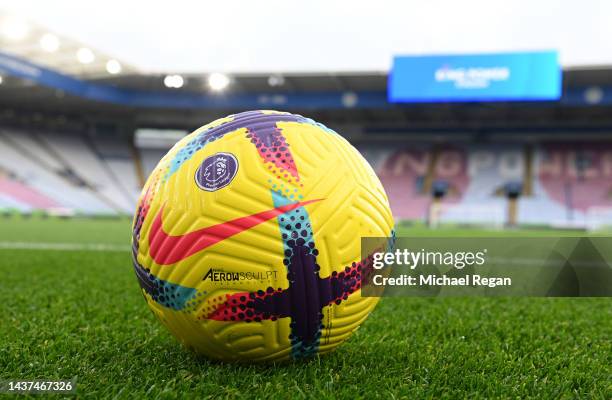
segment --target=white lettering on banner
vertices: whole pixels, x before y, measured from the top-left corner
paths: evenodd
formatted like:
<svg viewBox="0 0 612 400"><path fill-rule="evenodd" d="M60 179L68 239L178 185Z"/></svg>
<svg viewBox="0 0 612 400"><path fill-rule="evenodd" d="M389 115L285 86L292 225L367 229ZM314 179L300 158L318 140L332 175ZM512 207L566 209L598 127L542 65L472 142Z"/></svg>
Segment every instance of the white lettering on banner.
<svg viewBox="0 0 612 400"><path fill-rule="evenodd" d="M510 69L507 67L491 67L487 68L483 67L457 68L443 67L435 70L435 80L438 82L454 82L455 88L474 89L480 89L489 87L492 81L505 81L509 79L510 75Z"/></svg>

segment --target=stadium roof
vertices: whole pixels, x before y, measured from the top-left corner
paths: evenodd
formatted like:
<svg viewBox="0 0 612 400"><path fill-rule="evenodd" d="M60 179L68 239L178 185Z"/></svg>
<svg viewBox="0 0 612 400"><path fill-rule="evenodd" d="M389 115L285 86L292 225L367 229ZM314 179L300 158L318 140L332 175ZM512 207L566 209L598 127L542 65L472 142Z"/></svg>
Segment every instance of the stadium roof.
<svg viewBox="0 0 612 400"><path fill-rule="evenodd" d="M612 132L612 119L609 105L612 101L612 73L608 70L568 70L564 75L564 98L561 102L511 103L450 103L395 105L386 101L386 75L373 73L367 74L284 74L284 85L270 86L268 74L252 75L234 75L232 85L223 93L210 93L205 77L198 75L186 75L185 86L179 89L163 87L163 75L123 75L90 80L86 82L155 94L163 99L171 98L177 94L193 95L197 99L226 101L205 107L167 108L162 106L141 108L89 100L24 79L6 76L0 88L0 124L35 125L47 126L56 124L66 130L73 121L121 121L137 126L193 129L203 123L227 114L250 109L274 109L294 111L327 123L331 126L348 125L357 126L379 136L394 136L401 132L412 133L424 132L455 135L465 131L476 133L488 130L511 132L516 131L526 132L530 129L551 130L561 126L572 130L590 127L594 130ZM605 100L601 105L593 104Z"/></svg>
<svg viewBox="0 0 612 400"><path fill-rule="evenodd" d="M0 11L0 48L3 52L15 55L39 65L70 75L88 79L93 79L121 73L126 74L138 73L137 69L119 60L70 37L61 35L33 22Z"/></svg>
<svg viewBox="0 0 612 400"><path fill-rule="evenodd" d="M389 103L387 99L387 74L378 72L364 73L314 73L302 74L294 73L242 74L222 75L227 80L223 87L215 88L211 80L214 75L196 74L170 75L145 73L129 70L116 74L101 71L105 64L81 66L75 73L70 67L53 58L41 65L37 63L40 52L30 52L18 47L16 54L0 52L0 72L4 71L0 93L0 100L15 103L52 103L61 100L63 106L80 107L91 101L100 107L113 106L138 108L181 109L221 109L234 110L260 108L305 109L369 108L373 109L407 107ZM564 74L564 92L560 104L570 106L612 104L612 69L567 69ZM168 78L180 79L180 85L169 84ZM73 105L70 101L71 97L76 97Z"/></svg>
<svg viewBox="0 0 612 400"><path fill-rule="evenodd" d="M279 61L269 71L208 74L203 71L179 74L175 71L161 72L166 55L167 43L158 43L160 49L154 54L160 62L160 68L153 70L136 67L114 54L123 44L123 40L115 40L111 53L106 53L104 43L100 49L91 42L81 42L64 33L70 26L62 27L58 31L50 30L35 22L6 13L0 15L0 105L6 107L3 116L11 119L15 109L36 111L26 119L37 118L38 112L65 113L82 113L88 116L104 113L122 116L147 123L174 126L191 126L224 113L260 108L293 110L326 119L337 119L346 122L391 125L405 125L409 122L417 127L433 123L438 127L478 120L480 125L488 120L512 123L527 119L532 122L545 115L548 120L585 119L595 111L598 119L611 113L595 110L593 106L610 107L612 103L612 69L603 67L565 68L563 97L561 101L536 104L507 103L398 105L387 102L387 73L381 70L332 72L279 72L286 58L291 58L291 49L278 47ZM10 4L13 10L22 10L25 3L0 0L0 4ZM100 16L87 21L95 32L97 20L104 20L105 4ZM339 48L337 52L350 59L349 44L346 48ZM579 108L590 104L589 110L568 110L569 107ZM138 28L143 22L135 17L133 29ZM39 9L27 14L33 17L42 15ZM105 30L122 29L120 17L117 25ZM155 15L156 7L142 7ZM77 11L61 9L71 14L83 9L75 5ZM51 22L57 16L53 11L49 14ZM226 38L222 35L214 39L222 42ZM370 51L364 43L364 52ZM372 57L381 56L373 51ZM171 32L165 26L163 32Z"/></svg>

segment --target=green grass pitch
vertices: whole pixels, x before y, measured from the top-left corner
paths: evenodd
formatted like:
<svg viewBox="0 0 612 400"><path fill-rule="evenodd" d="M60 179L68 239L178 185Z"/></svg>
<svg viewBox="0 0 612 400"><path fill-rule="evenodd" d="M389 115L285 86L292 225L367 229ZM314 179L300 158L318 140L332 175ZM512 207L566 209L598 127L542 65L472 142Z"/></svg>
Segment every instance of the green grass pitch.
<svg viewBox="0 0 612 400"><path fill-rule="evenodd" d="M395 298L383 299L364 325L335 353L308 361L275 365L240 365L211 362L185 351L154 318L143 300L132 270L129 253L129 220L27 220L12 216L0 222L0 277L0 379L33 378L77 379L78 398L317 398L409 398L612 398L612 303L610 299L460 298L445 299ZM74 248L62 250L28 249L25 243L103 243L110 246L106 251L79 250ZM432 232L421 228L401 228L399 235L447 235L488 234L484 231L449 229ZM555 232L513 231L514 235L555 235Z"/></svg>

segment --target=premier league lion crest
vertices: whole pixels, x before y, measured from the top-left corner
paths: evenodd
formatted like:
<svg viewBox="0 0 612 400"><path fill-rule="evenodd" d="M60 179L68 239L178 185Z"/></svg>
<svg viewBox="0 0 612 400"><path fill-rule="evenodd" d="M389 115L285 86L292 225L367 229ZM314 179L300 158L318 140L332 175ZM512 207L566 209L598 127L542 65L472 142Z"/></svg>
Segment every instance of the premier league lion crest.
<svg viewBox="0 0 612 400"><path fill-rule="evenodd" d="M198 186L202 189L208 191L215 191L228 185L232 180L236 174L238 169L238 162L234 155L227 153L217 153L206 158L202 163L196 172L195 179Z"/></svg>

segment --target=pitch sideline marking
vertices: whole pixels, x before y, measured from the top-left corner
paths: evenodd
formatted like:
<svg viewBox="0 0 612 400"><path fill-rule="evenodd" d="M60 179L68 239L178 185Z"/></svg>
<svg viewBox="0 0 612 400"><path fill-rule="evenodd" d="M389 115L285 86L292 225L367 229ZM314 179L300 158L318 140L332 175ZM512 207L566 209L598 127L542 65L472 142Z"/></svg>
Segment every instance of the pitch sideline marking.
<svg viewBox="0 0 612 400"><path fill-rule="evenodd" d="M45 250L68 251L95 251L118 252L125 252L130 250L132 246L126 245L117 245L101 243L60 243L38 242L18 242L4 241L0 243L0 249L15 250Z"/></svg>

